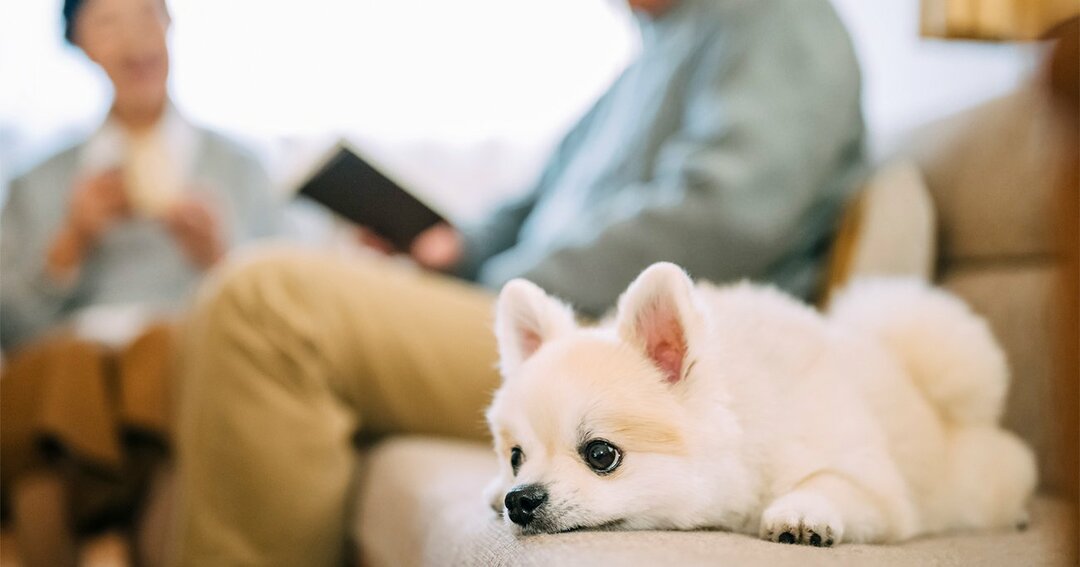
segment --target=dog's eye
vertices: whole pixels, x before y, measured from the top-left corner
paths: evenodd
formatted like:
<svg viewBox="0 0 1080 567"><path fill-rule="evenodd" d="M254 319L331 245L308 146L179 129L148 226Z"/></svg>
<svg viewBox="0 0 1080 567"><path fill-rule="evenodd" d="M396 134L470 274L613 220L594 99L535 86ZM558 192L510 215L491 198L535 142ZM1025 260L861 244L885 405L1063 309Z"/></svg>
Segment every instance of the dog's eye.
<svg viewBox="0 0 1080 567"><path fill-rule="evenodd" d="M606 474L615 470L621 462L621 453L619 449L607 441L598 439L590 442L584 447L583 454L584 459L590 468L595 472L601 474Z"/></svg>
<svg viewBox="0 0 1080 567"><path fill-rule="evenodd" d="M512 468L513 473L516 475L524 459L524 454L520 447L516 446L511 449L510 459L510 463Z"/></svg>

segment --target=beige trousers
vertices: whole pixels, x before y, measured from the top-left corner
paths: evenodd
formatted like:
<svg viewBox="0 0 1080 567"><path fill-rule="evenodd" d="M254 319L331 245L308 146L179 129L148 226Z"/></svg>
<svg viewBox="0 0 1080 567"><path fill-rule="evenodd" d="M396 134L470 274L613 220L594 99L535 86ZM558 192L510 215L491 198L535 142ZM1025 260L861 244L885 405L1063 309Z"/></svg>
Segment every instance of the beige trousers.
<svg viewBox="0 0 1080 567"><path fill-rule="evenodd" d="M402 432L484 438L483 411L498 381L492 324L492 294L447 277L419 273L389 261L332 255L309 251L274 250L229 267L207 284L186 330L182 352L177 435L179 498L174 535L174 557L184 566L231 565L340 566L344 554L356 455L353 442L358 432L378 434Z"/></svg>

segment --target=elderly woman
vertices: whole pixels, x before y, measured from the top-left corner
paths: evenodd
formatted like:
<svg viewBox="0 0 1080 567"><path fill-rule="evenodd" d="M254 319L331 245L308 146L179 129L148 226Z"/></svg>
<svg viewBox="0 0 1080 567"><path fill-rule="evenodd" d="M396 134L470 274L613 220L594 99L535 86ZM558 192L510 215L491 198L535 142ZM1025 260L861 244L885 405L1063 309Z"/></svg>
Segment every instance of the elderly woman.
<svg viewBox="0 0 1080 567"><path fill-rule="evenodd" d="M145 332L147 321L162 321L182 305L204 272L236 244L273 232L277 216L263 168L251 156L222 137L189 124L170 103L167 91L169 60L166 37L170 19L164 0L65 0L66 38L105 71L115 90L111 110L101 127L87 140L54 156L13 182L0 225L0 342L5 354L2 405L3 488L8 511L14 513L21 548L27 564L59 565L75 563L74 532L130 517L148 467L131 453L133 447L163 446L167 331ZM103 324L111 338L104 347Z"/></svg>

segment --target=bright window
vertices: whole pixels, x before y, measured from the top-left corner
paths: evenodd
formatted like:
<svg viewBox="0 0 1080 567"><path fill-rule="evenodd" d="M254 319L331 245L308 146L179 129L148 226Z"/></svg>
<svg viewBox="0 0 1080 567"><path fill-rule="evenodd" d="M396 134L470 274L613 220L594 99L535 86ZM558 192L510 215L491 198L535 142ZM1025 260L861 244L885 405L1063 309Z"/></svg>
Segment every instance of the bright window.
<svg viewBox="0 0 1080 567"><path fill-rule="evenodd" d="M411 182L468 212L528 182L552 145L633 56L639 45L635 28L622 0L173 0L173 93L178 106L196 121L235 135L260 147L277 177L286 175L281 164L302 150L309 140L346 135L362 140ZM880 153L906 130L1014 87L1035 66L1035 47L931 41L918 38L918 0L833 0L852 33L865 73L864 103L873 146ZM0 179L93 128L108 103L108 85L99 72L61 38L59 0L0 0Z"/></svg>

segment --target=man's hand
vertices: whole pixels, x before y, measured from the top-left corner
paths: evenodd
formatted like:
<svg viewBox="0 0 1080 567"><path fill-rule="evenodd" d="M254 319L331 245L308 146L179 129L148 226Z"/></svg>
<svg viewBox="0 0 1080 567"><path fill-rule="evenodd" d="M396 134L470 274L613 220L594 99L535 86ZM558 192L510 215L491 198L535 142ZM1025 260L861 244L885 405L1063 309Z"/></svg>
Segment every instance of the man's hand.
<svg viewBox="0 0 1080 567"><path fill-rule="evenodd" d="M437 271L446 271L453 268L460 260L463 253L464 245L460 234L457 230L445 223L438 223L418 234L411 244L408 254L416 263L425 268ZM391 255L400 252L388 241L365 227L355 227L356 239L361 245L385 255Z"/></svg>
<svg viewBox="0 0 1080 567"><path fill-rule="evenodd" d="M364 226L356 225L353 230L357 242L364 247L371 250L387 256L394 255L397 251L393 244L389 241L383 238L373 231Z"/></svg>
<svg viewBox="0 0 1080 567"><path fill-rule="evenodd" d="M432 270L441 271L446 271L451 269L460 261L464 251L464 244L461 235L456 229L445 223L439 223L421 232L411 243L409 254L418 264Z"/></svg>
<svg viewBox="0 0 1080 567"><path fill-rule="evenodd" d="M197 198L185 197L173 204L164 214L162 220L168 230L192 263L202 269L207 269L217 262L225 253L225 246L221 231L221 224L215 211L205 202Z"/></svg>
<svg viewBox="0 0 1080 567"><path fill-rule="evenodd" d="M119 221L130 216L130 207L119 170L110 170L78 182L71 195L66 218L48 250L46 261L46 272L57 281L68 281L81 265L87 253L95 247L105 233Z"/></svg>

